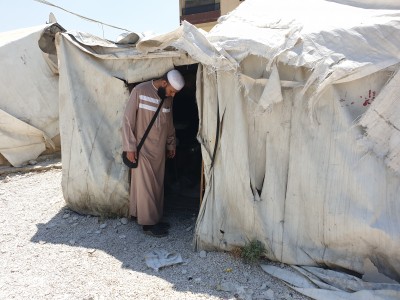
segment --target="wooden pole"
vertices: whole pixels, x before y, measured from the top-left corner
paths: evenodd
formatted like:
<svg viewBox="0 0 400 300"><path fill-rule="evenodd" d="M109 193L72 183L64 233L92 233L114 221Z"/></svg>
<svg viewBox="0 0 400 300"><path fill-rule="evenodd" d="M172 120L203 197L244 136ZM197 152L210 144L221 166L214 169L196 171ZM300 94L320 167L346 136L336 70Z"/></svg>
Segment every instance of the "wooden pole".
<svg viewBox="0 0 400 300"><path fill-rule="evenodd" d="M201 174L200 191L200 201L199 205L201 206L203 198L204 190L204 162L202 159L201 170Z"/></svg>

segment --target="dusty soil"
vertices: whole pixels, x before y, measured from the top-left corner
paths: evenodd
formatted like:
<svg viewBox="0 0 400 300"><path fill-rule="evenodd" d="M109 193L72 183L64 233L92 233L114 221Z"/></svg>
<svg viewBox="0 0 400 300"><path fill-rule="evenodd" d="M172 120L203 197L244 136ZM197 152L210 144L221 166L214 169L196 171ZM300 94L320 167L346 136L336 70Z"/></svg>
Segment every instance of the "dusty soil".
<svg viewBox="0 0 400 300"><path fill-rule="evenodd" d="M69 210L63 198L61 187L61 169L49 167L38 169L34 172L27 167L21 173L3 172L0 176L0 299L252 299L310 299L292 290L282 282L268 275L257 265L249 265L227 253L219 252L202 253L193 251L192 240L196 216L188 212L167 213L166 217L172 226L168 237L154 238L143 234L139 225L125 219L103 219L88 215L81 215ZM146 265L145 254L156 249L161 249L180 254L185 262L162 268L157 272ZM53 167L60 162L54 162ZM279 264L268 262L283 267Z"/></svg>

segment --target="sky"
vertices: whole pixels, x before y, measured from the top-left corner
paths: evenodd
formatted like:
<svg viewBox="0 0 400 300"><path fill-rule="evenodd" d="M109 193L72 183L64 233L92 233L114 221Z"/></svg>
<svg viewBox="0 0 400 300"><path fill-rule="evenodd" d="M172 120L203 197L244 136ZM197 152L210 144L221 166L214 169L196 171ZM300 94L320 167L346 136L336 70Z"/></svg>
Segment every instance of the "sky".
<svg viewBox="0 0 400 300"><path fill-rule="evenodd" d="M46 0L49 2L64 9L94 20L129 30L137 33L152 34L161 34L169 32L179 27L179 0L122 0L116 1L108 0ZM54 14L59 24L69 31L81 31L90 33L110 40L115 41L119 34L126 32L122 30L111 28L107 26L85 20L55 7L43 4L34 0L0 0L0 32L9 31L24 28L37 26L48 22L50 12Z"/></svg>

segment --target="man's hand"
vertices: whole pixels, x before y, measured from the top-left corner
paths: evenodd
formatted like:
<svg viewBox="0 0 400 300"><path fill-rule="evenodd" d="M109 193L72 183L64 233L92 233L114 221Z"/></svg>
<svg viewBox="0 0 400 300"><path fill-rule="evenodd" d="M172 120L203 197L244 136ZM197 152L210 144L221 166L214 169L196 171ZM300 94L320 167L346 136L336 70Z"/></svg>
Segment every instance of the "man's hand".
<svg viewBox="0 0 400 300"><path fill-rule="evenodd" d="M176 153L176 150L167 150L166 152L167 158L174 158Z"/></svg>
<svg viewBox="0 0 400 300"><path fill-rule="evenodd" d="M127 152L127 156L128 160L132 162L133 163L135 163L137 159L137 157L136 152Z"/></svg>

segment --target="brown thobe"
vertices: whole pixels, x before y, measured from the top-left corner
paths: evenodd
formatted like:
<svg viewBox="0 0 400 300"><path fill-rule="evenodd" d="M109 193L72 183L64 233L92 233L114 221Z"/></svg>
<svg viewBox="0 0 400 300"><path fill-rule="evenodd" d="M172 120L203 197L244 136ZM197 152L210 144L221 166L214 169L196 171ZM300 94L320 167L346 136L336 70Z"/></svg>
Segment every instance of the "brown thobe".
<svg viewBox="0 0 400 300"><path fill-rule="evenodd" d="M164 181L166 150L174 150L176 146L175 131L173 124L172 109L172 97L168 97L164 101L163 105L139 153L138 167L131 171L130 203L129 208L131 216L137 217L138 224L143 225L153 225L159 222L162 218L164 199ZM138 85L133 89L126 107L123 122L123 151L135 151L159 105L161 100L157 94L157 91L152 82L152 80Z"/></svg>

